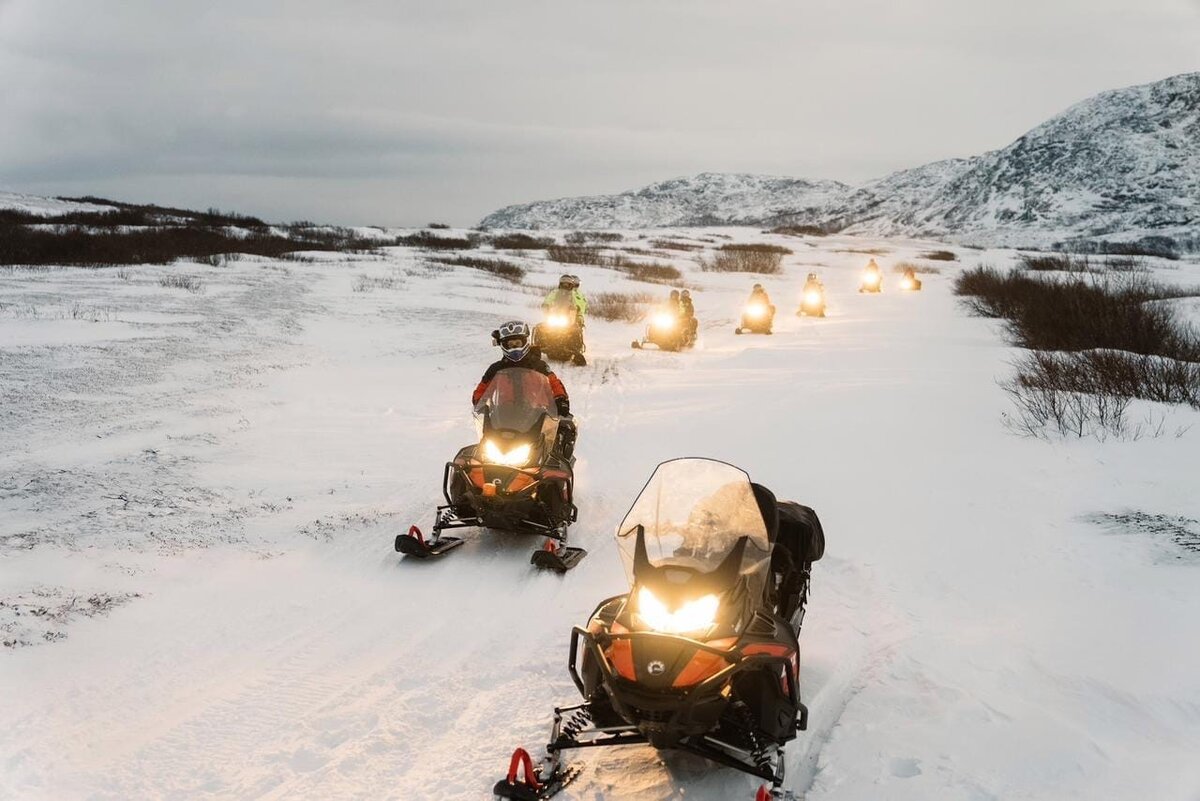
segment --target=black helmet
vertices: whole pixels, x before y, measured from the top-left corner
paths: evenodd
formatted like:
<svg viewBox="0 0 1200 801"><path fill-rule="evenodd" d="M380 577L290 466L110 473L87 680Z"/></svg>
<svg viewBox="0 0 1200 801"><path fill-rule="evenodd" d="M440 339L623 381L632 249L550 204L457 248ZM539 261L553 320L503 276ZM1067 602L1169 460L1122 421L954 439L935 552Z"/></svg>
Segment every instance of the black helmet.
<svg viewBox="0 0 1200 801"><path fill-rule="evenodd" d="M505 358L514 362L518 362L526 356L530 349L530 330L527 324L522 321L514 320L503 323L497 330L493 331L493 341L501 347Z"/></svg>
<svg viewBox="0 0 1200 801"><path fill-rule="evenodd" d="M680 296L679 290L672 289L669 296L673 300L678 300Z"/></svg>
<svg viewBox="0 0 1200 801"><path fill-rule="evenodd" d="M752 288L752 291L760 291L764 289L760 283L755 283Z"/></svg>

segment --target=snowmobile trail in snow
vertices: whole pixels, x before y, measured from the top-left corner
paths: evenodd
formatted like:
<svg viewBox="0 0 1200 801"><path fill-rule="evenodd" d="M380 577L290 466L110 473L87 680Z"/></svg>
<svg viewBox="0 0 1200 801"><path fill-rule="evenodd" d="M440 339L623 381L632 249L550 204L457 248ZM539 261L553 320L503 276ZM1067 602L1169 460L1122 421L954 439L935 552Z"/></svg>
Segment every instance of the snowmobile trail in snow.
<svg viewBox="0 0 1200 801"><path fill-rule="evenodd" d="M0 344L0 387L21 396L24 416L2 408L6 450L0 453L0 601L42 588L61 597L137 593L109 614L40 621L54 641L0 652L5 701L0 721L0 798L322 798L485 799L517 744L540 754L554 708L580 700L566 670L568 634L603 599L627 588L611 533L658 461L696 454L734 462L780 497L814 506L826 527L828 554L815 568L801 643L801 691L811 723L787 748L788 786L808 800L1188 798L1200 784L1200 684L1194 561L1166 564L1157 545L1098 533L1094 516L1138 511L1196 520L1200 506L1185 477L1200 474L1200 456L1189 438L1047 444L1011 436L1001 425L1007 402L995 384L1013 355L991 322L965 316L949 290L952 271L981 262L1006 265L1013 253L965 251L913 294L856 292L865 250L888 249L883 261L915 258L933 243L804 239L802 258L771 279L703 272L679 258L703 325L697 349L677 354L629 349L640 325L588 320L588 367L558 366L579 424L574 543L590 555L566 576L543 574L527 563L537 539L480 531L444 559L415 564L391 550L395 534L432 522L445 461L475 437L468 395L495 354L487 333L506 318L537 319L542 287L551 287L562 266L525 256L525 287L477 271L430 267L416 251L389 247L384 257L287 266L286 274L251 261L194 270L209 287L199 298L157 287L162 268L136 267L129 282L97 269L0 276L0 303L69 304L80 297L113 310L114 321L0 319L33 346ZM584 770L562 799L752 799L758 781L698 760L636 747L573 757ZM734 336L735 319L754 279L765 282L778 309L773 336ZM655 291L613 270L572 264L586 291ZM794 316L804 274L816 268L827 285L828 318ZM104 349L143 355L136 372L107 366ZM797 240L731 229L728 236L801 248ZM138 351L118 343L135 333L160 344ZM371 291L355 291L358 275L390 280ZM1197 267L1185 264L1159 274L1185 282ZM1196 423L1197 413L1173 409L1172 423ZM61 410L37 398L70 394Z"/></svg>

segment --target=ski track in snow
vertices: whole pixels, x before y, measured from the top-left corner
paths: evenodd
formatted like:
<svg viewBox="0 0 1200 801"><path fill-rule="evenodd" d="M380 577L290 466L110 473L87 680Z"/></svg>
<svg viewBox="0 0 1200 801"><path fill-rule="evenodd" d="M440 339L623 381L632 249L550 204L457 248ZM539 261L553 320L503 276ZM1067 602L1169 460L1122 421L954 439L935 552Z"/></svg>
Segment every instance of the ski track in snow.
<svg viewBox="0 0 1200 801"><path fill-rule="evenodd" d="M965 251L919 294L863 297L853 291L865 249L884 247L884 266L930 248L930 243L832 238L791 244L786 275L765 281L779 310L775 336L733 336L739 305L753 277L689 272L703 326L696 351L676 355L629 349L639 327L591 320L587 368L561 367L580 426L575 542L590 554L569 576L537 575L527 562L534 540L493 533L476 535L445 560L422 564L399 559L390 541L411 522L430 526L444 461L473 437L467 396L494 352L486 335L502 319L535 316L541 294L474 271L428 268L409 250L320 264L256 262L101 270L0 271L0 602L41 600L52 613L0 605L0 631L25 645L0 651L0 799L238 798L486 799L515 745L541 748L554 706L577 702L565 665L568 628L625 586L611 531L659 460L705 454L737 463L781 496L814 505L825 523L830 550L815 569L800 672L811 725L787 749L788 786L804 799L1194 798L1200 785L1200 693L1196 561L1185 548L1200 506L1186 486L1200 464L1189 438L1047 444L1013 437L1000 424L1006 401L995 385L1011 355L991 322L966 317L949 293L949 272L982 261L1002 264L1012 253ZM586 768L562 799L752 799L757 781L691 757L632 747L572 757ZM791 312L807 265L819 265L831 295L829 319L797 319ZM647 290L612 271L572 265L588 291ZM164 270L188 271L206 284L196 296L157 285ZM548 288L561 268L526 256L529 285ZM354 292L358 274L397 278L399 288ZM1193 411L1170 409L1170 430L1197 422ZM1187 282L1197 270L1186 263L1163 277ZM730 236L755 241L773 238L731 228Z"/></svg>

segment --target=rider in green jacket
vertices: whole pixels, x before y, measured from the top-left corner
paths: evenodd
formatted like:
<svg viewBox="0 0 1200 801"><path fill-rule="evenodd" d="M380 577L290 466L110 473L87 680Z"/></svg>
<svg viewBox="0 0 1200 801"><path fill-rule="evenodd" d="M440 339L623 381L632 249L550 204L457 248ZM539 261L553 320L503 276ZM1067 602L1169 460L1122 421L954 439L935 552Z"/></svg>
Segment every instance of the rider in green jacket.
<svg viewBox="0 0 1200 801"><path fill-rule="evenodd" d="M587 307L587 301L579 291L580 281L578 277L570 274L565 274L560 277L558 287L549 293L542 304L543 309L547 310L564 305L569 301L575 308L577 312L577 319L581 327L584 323Z"/></svg>

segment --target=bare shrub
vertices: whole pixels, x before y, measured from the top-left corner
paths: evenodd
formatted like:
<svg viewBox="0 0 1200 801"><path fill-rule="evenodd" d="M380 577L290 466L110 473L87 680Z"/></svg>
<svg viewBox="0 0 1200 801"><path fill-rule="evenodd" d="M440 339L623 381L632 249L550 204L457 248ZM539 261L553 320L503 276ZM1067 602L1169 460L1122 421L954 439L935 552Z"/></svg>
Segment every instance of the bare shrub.
<svg viewBox="0 0 1200 801"><path fill-rule="evenodd" d="M492 237L488 240L495 249L518 250L543 250L555 245L555 240L551 238L538 238L522 233L512 233Z"/></svg>
<svg viewBox="0 0 1200 801"><path fill-rule="evenodd" d="M1171 307L1149 301L1200 295L1200 289L1166 286L1139 274L1037 278L1015 270L1004 275L987 266L961 272L955 282L955 293L968 298L968 307L982 316L1005 318L1009 335L1015 345L1036 350L1069 350L1112 349L1191 361L1200 360L1200 341L1195 332L1177 320Z"/></svg>
<svg viewBox="0 0 1200 801"><path fill-rule="evenodd" d="M722 248L706 258L700 258L699 263L702 270L710 272L733 272L767 274L779 274L782 270L782 253L757 250L740 250Z"/></svg>
<svg viewBox="0 0 1200 801"><path fill-rule="evenodd" d="M369 292L375 289L396 289L403 287L403 281L401 277L397 275L381 276L369 276L365 274L361 274L357 277L352 289L355 292Z"/></svg>
<svg viewBox="0 0 1200 801"><path fill-rule="evenodd" d="M903 274L910 269L917 274L931 274L940 275L942 272L941 268L908 262L899 262L892 267L893 272L899 274Z"/></svg>
<svg viewBox="0 0 1200 801"><path fill-rule="evenodd" d="M447 265L465 267L487 272L514 283L520 283L526 275L526 271L523 267L516 263L502 259L465 256L454 256L435 260L436 263Z"/></svg>
<svg viewBox="0 0 1200 801"><path fill-rule="evenodd" d="M194 294L199 293L203 291L203 284L201 280L195 276L176 274L172 273L160 277L158 282L161 287L168 288L183 289Z"/></svg>
<svg viewBox="0 0 1200 801"><path fill-rule="evenodd" d="M547 248L547 257L551 260L556 262L570 264L601 265L604 259L603 253L600 248L575 245L568 245L562 246L556 245Z"/></svg>
<svg viewBox="0 0 1200 801"><path fill-rule="evenodd" d="M686 242L676 240L664 239L657 239L650 242L651 246L663 250L671 250L687 252L705 249L703 244Z"/></svg>
<svg viewBox="0 0 1200 801"><path fill-rule="evenodd" d="M477 244L468 238L442 236L423 231L414 234L398 237L395 243L404 246L435 250L462 250L475 248Z"/></svg>
<svg viewBox="0 0 1200 801"><path fill-rule="evenodd" d="M593 295L589 302L588 313L600 319L611 321L638 322L644 317L644 306L655 302L655 296L649 293L636 293L603 292Z"/></svg>
<svg viewBox="0 0 1200 801"><path fill-rule="evenodd" d="M1041 254L1020 254L1020 269L1045 272L1061 272L1080 273L1097 272L1096 268L1092 266L1087 256L1077 258L1065 253L1047 255Z"/></svg>
<svg viewBox="0 0 1200 801"><path fill-rule="evenodd" d="M430 222L426 227L432 230L446 230L451 227L447 224L442 223Z"/></svg>
<svg viewBox="0 0 1200 801"><path fill-rule="evenodd" d="M679 282L682 278L682 274L674 265L658 262L642 262L622 257L616 256L606 265L622 271L635 280L651 283L664 284L670 285Z"/></svg>
<svg viewBox="0 0 1200 801"><path fill-rule="evenodd" d="M1134 273L1144 273L1149 272L1149 268L1143 259L1136 257L1117 257L1105 259L1103 263L1104 269L1115 272Z"/></svg>
<svg viewBox="0 0 1200 801"><path fill-rule="evenodd" d="M795 236L825 236L836 233L840 229L836 226L824 225L800 224L787 224L771 229L770 233Z"/></svg>
<svg viewBox="0 0 1200 801"><path fill-rule="evenodd" d="M119 268L115 273L117 278L123 281L128 282L132 279L132 273L127 269L123 268Z"/></svg>
<svg viewBox="0 0 1200 801"><path fill-rule="evenodd" d="M957 261L957 255L951 251L945 250L937 250L920 254L919 258L927 260L940 261Z"/></svg>
<svg viewBox="0 0 1200 801"><path fill-rule="evenodd" d="M565 242L569 245L585 245L591 242L611 243L616 242L623 241L624 237L621 233L608 231L581 231L569 232L565 237Z"/></svg>
<svg viewBox="0 0 1200 801"><path fill-rule="evenodd" d="M1164 236L1150 235L1131 242L1118 242L1086 240L1078 239L1055 243L1055 249L1072 252L1102 255L1147 256L1175 260L1180 259L1180 251L1185 249L1188 243Z"/></svg>
<svg viewBox="0 0 1200 801"><path fill-rule="evenodd" d="M791 249L783 246L766 243L729 243L721 246L721 250L727 252L766 253L784 255L789 255L793 253Z"/></svg>
<svg viewBox="0 0 1200 801"><path fill-rule="evenodd" d="M1049 431L1065 437L1095 436L1102 438L1105 434L1124 435L1128 430L1126 415L1130 399L1107 395L1098 395L1047 388L1021 386L1017 378L1001 386L1012 400L1017 410L1017 418L1009 418L1009 425L1018 432L1033 436L1046 436Z"/></svg>

